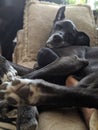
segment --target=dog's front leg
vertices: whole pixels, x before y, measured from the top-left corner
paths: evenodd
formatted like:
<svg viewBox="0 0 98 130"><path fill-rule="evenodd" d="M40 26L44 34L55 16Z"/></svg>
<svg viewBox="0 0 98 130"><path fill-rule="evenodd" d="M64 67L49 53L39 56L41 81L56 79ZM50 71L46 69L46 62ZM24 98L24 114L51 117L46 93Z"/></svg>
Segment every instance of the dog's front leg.
<svg viewBox="0 0 98 130"><path fill-rule="evenodd" d="M21 65L16 64L12 62L8 61L11 66L16 70L17 70L18 75L21 76L25 75L33 71L34 71L34 69L28 68Z"/></svg>
<svg viewBox="0 0 98 130"><path fill-rule="evenodd" d="M76 72L82 68L87 66L88 65L88 61L84 59L77 57L79 56L74 55L73 56L61 57L56 59L55 61L48 65L36 71L32 72L31 73L24 76L23 77L23 78L36 79L43 79L47 81L49 81L49 78L51 83L51 79L55 79L56 76L58 79L62 76L68 76L68 75L73 73Z"/></svg>
<svg viewBox="0 0 98 130"><path fill-rule="evenodd" d="M57 85L55 84L49 83L43 80L34 80L22 79L17 80L13 82L11 86L7 89L5 97L8 103L12 104L13 105L35 105L40 106L40 105L44 107L45 106L52 106L57 108L62 107L70 107L74 106L83 107L87 107L92 108L90 107L97 108L98 108L98 89L87 88L79 87L71 88L67 88L64 86Z"/></svg>

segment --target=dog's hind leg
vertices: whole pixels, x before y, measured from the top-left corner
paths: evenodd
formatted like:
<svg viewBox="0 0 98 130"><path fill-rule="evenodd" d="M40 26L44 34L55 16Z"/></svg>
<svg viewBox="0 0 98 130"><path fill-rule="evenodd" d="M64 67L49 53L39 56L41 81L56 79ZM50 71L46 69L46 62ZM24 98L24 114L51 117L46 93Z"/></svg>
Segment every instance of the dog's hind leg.
<svg viewBox="0 0 98 130"><path fill-rule="evenodd" d="M95 72L89 75L79 82L78 83L79 88L80 87L84 87L85 88L84 92L85 91L87 87L88 91L91 89L93 90L91 90L94 94L92 94L92 99L94 95L95 93L97 97L97 92L96 94L98 87L98 79L97 75L98 77L98 72ZM90 129L97 129L98 127L97 123L98 119L97 113L98 115L97 110L98 109L90 108L82 107L81 110L82 112L87 125L89 128ZM96 104L97 106L97 103Z"/></svg>
<svg viewBox="0 0 98 130"><path fill-rule="evenodd" d="M59 80L60 77L64 77L74 73L83 68L84 66L85 68L88 64L88 61L84 59L82 59L78 57L75 55L71 56L69 56L57 58L55 61L44 67L40 69L35 71L23 76L23 78L36 79L43 79L47 81L50 81L51 83L51 80L49 80L50 78L55 80L56 76Z"/></svg>
<svg viewBox="0 0 98 130"><path fill-rule="evenodd" d="M82 112L82 115L85 122L88 128L89 128L89 125L91 117L95 109L93 108L89 108L83 107L79 109L80 113ZM73 87L78 86L76 85L80 82L73 77L74 76L69 76L66 80L66 86L69 87Z"/></svg>

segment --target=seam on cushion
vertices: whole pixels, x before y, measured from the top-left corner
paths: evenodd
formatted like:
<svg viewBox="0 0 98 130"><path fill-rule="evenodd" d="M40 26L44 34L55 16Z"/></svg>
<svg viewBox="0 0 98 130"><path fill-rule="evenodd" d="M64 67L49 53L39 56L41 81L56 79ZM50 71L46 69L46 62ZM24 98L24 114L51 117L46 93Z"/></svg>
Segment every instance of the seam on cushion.
<svg viewBox="0 0 98 130"><path fill-rule="evenodd" d="M29 58L29 47L28 49L29 44L28 33L29 29L28 31L29 21L29 8L31 4L34 4L39 3L38 0L26 0L25 14L24 12L25 16L24 14L24 28L25 32L24 30L25 34L24 41L25 42L24 47L24 51L25 53L23 57L23 62L32 60ZM32 42L33 42L33 41L32 40Z"/></svg>
<svg viewBox="0 0 98 130"><path fill-rule="evenodd" d="M23 51L24 53L22 57L22 61L24 62L26 57L27 57L27 53L26 55L27 51L28 41L28 8L29 0L26 0L26 3L24 11L24 21L23 25L24 31L24 44Z"/></svg>

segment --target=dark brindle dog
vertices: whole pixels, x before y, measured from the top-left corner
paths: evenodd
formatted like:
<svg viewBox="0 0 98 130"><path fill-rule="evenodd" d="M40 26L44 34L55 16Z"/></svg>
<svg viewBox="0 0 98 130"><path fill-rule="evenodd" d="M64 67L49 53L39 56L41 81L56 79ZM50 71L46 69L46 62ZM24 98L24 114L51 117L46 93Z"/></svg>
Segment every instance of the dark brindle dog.
<svg viewBox="0 0 98 130"><path fill-rule="evenodd" d="M0 62L1 72L1 79L5 78L4 77L4 73L6 75L7 79L13 80L12 82L1 85L1 89L4 89L4 85L5 86L5 90L1 90L1 97L5 98L5 102L6 102L13 105L32 105L41 106L46 107L44 106L60 107L78 106L79 107L90 107L98 108L98 86L97 88L98 83L97 79L98 71L98 48L96 47L89 47L89 38L85 33L77 31L76 27L75 26L72 21L66 20L64 20L64 15L65 7L63 7L59 9L59 10L54 21L53 27L51 33L51 34L47 42L47 46L43 48L39 51L38 58L38 63L39 67L35 71L31 69L16 65L7 61L3 58L1 56ZM69 75L73 75L79 79L80 80L77 86L73 88L69 88L65 87L65 80ZM24 79L15 78L15 70L13 73L13 70L11 66L13 66L13 68L17 70L18 74L19 75L23 77Z"/></svg>
<svg viewBox="0 0 98 130"><path fill-rule="evenodd" d="M13 43L13 41L15 38L17 34L17 31L23 28L23 16L24 12L25 0L0 0L0 44L2 52L2 54L5 58L6 56L6 59L12 61L12 56L15 45L15 43Z"/></svg>

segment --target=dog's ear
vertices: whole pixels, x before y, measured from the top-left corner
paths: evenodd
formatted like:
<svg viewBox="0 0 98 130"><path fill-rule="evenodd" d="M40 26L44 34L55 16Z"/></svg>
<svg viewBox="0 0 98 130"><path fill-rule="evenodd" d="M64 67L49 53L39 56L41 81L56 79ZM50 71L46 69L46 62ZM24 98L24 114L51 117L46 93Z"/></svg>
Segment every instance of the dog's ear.
<svg viewBox="0 0 98 130"><path fill-rule="evenodd" d="M78 32L76 43L77 45L86 46L90 46L90 39L88 35L86 33L82 32Z"/></svg>
<svg viewBox="0 0 98 130"><path fill-rule="evenodd" d="M64 15L65 10L65 6L63 6L60 8L59 9L54 20L54 23L57 21L63 20L65 17L65 13Z"/></svg>

